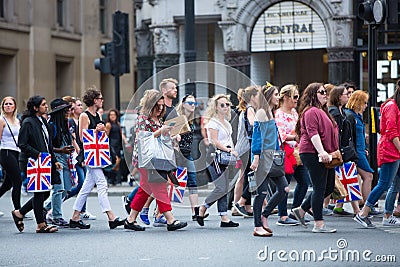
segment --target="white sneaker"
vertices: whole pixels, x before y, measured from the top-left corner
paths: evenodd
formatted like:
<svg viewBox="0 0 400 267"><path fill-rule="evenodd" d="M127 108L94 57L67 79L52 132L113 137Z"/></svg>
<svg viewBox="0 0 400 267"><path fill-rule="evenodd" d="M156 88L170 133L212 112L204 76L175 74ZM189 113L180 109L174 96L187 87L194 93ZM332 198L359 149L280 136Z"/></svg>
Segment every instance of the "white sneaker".
<svg viewBox="0 0 400 267"><path fill-rule="evenodd" d="M0 211L0 217L4 216L4 213Z"/></svg>
<svg viewBox="0 0 400 267"><path fill-rule="evenodd" d="M96 220L97 217L96 216L91 214L91 213L86 211L85 213L81 213L80 215L80 219L83 220Z"/></svg>
<svg viewBox="0 0 400 267"><path fill-rule="evenodd" d="M397 218L392 215L388 218L383 217L383 218L382 222L383 226L393 226L398 227L400 226L400 222Z"/></svg>
<svg viewBox="0 0 400 267"><path fill-rule="evenodd" d="M46 214L46 220L47 224L52 224L53 220L53 216L51 210Z"/></svg>

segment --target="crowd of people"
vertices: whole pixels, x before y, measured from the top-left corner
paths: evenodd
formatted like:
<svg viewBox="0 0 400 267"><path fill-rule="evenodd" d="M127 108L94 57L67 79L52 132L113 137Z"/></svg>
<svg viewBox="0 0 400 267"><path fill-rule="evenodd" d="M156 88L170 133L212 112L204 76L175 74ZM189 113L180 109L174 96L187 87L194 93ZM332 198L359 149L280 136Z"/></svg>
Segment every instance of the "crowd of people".
<svg viewBox="0 0 400 267"><path fill-rule="evenodd" d="M0 161L4 174L4 180L0 189L0 197L10 190L14 209L11 213L17 230L23 233L28 212L33 210L38 233L53 233L64 227L84 229L91 228L86 221L97 218L85 209L90 191L96 186L101 211L107 215L109 229L121 226L128 230L143 231L147 229L140 224L150 225L149 211L152 200L156 201L152 226L165 226L169 232L186 227L188 223L175 218L167 188L167 182L176 183L175 171L178 166L187 168L187 188L191 210L191 219L204 228L208 210L216 203L221 228L237 228L240 224L231 220L232 216L254 217L253 236L268 237L274 235L268 219L271 214L278 213L277 226L302 226L307 228L312 218L314 222L312 233L334 233L338 230L326 225L324 219L326 215L350 216L363 227L375 228L369 217L381 214L375 207L380 197L387 191L382 221L383 226L400 226L400 205L395 207L400 181L400 79L393 95L382 104L377 159L379 170L378 184L372 188L374 170L369 166L364 114L368 104L368 94L351 83L336 85L311 82L303 91L292 83L279 88L267 82L263 87L254 85L238 90L238 106L233 108L229 94L218 94L211 97L200 120L195 116L198 105L195 95L187 94L174 106L178 95L177 80L170 78L161 81L159 88L146 90L136 108L138 115L133 134L132 177L140 177L139 184L129 196L123 196L128 217L120 219L112 210L108 197L108 185L122 182L117 174L123 159L123 146L128 142L121 130L119 110L111 109L107 114L105 123L100 115L104 99L100 90L93 86L87 89L81 99L68 96L51 100L49 112L47 99L38 95L30 97L21 118L17 118L16 100L9 96L1 101L0 134ZM352 212L346 211L342 203L336 203L331 199L335 188L335 168L329 165L338 152L345 162L353 162L357 168L362 198L351 202ZM44 152L51 155L51 185L48 189L34 192L32 198L21 206L21 187L27 176L28 158L39 159ZM112 164L106 168L85 166L83 136L85 128L107 133ZM205 198L203 202L199 202L197 172L193 152L195 121L200 121L206 150L207 171L214 188ZM63 203L76 195L70 220L62 212ZM297 181L292 202L288 213L288 192L292 177ZM240 169L233 190L229 186L236 169ZM178 117L186 122L177 132L174 128ZM172 154L151 152L158 146L164 147L160 151L172 150ZM234 195L231 212L228 194L231 190ZM231 116L237 117L237 126L232 125Z"/></svg>

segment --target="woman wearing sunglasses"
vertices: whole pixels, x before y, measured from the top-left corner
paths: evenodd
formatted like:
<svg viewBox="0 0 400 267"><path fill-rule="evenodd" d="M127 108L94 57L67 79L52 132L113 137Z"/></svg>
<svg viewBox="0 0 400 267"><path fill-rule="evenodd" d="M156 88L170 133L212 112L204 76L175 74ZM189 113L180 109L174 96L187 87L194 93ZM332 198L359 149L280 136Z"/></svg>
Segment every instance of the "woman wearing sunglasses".
<svg viewBox="0 0 400 267"><path fill-rule="evenodd" d="M280 89L279 107L275 112L275 119L286 154L285 155L285 174L288 184L289 184L293 176L297 183L294 193L292 208L296 208L300 206L303 200L306 195L309 183L309 175L307 169L300 162L298 164L294 153L299 141L298 137L295 132L295 128L298 118L298 114L295 108L296 108L299 98L299 94L297 86L289 83ZM278 204L278 214L280 218L278 219L277 224L283 226L297 225L299 224L294 215L288 216L287 211L287 193L285 199Z"/></svg>
<svg viewBox="0 0 400 267"><path fill-rule="evenodd" d="M232 132L232 127L229 122L231 113L229 95L219 94L213 97L209 102L205 113L205 117L208 121L205 126L209 142L217 150L228 152L237 157L238 153L233 149ZM217 201L218 213L221 217L220 227L238 227L240 223L236 223L230 220L227 213L228 205L227 193L229 189L229 170L228 166L220 164L213 160L208 169L210 172L211 178L215 185L215 188L206 198L203 205L195 208L195 212L197 221L200 226L204 226L205 211L209 208Z"/></svg>
<svg viewBox="0 0 400 267"><path fill-rule="evenodd" d="M299 110L300 115L298 123L296 125L296 132L300 137L300 158L309 171L313 187L313 191L307 198L300 207L293 209L294 214L303 226L307 227L304 218L305 213L312 208L314 219L314 227L312 232L319 233L334 233L337 229L330 228L325 225L322 212L324 198L333 192L334 184L334 178L335 176L334 169L327 169L323 163L329 163L331 159L329 153L336 151L338 148L338 138L337 125L329 113L327 107L327 93L322 83L311 83L306 88L301 98L301 104Z"/></svg>
<svg viewBox="0 0 400 267"><path fill-rule="evenodd" d="M180 135L181 139L179 142L179 146L180 152L184 159L184 166L186 166L188 171L187 187L189 188L189 199L192 209L192 213L195 214L194 207L198 207L198 196L196 175L196 171L193 157L191 152L193 141L193 136L195 128L194 125L194 115L195 109L198 105L194 96L192 95L185 95L181 102L177 108L177 113L180 115L185 115L189 123L190 131ZM192 220L196 220L196 216L192 215Z"/></svg>

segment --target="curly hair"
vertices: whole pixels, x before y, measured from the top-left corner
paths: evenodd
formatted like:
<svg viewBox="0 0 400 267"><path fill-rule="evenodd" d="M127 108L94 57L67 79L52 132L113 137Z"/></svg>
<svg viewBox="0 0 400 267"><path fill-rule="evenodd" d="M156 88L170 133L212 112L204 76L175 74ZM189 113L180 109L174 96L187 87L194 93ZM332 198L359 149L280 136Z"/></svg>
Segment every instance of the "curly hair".
<svg viewBox="0 0 400 267"><path fill-rule="evenodd" d="M217 106L218 100L223 98L227 99L228 103L231 104L230 101L230 95L220 94L216 94L218 95L214 95L208 102L207 108L205 112L204 120L205 124L212 118L217 116ZM231 118L231 113L229 112L228 111L226 118L229 122Z"/></svg>
<svg viewBox="0 0 400 267"><path fill-rule="evenodd" d="M93 106L94 104L94 100L100 96L101 95L101 91L94 85L90 86L92 87L88 87L84 94L82 98L84 103L87 107Z"/></svg>

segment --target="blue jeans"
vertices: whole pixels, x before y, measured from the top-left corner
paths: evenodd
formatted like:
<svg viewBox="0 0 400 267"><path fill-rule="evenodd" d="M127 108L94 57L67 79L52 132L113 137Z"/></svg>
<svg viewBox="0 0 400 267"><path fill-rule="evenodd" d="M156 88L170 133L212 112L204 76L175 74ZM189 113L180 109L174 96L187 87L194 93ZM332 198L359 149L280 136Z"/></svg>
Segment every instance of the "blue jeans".
<svg viewBox="0 0 400 267"><path fill-rule="evenodd" d="M387 191L392 184L395 177L395 176L399 174L400 159L396 161L389 163L385 163L381 165L379 175L378 183L373 189L368 197L368 198L365 205L371 208L373 208L375 204L379 199L385 191ZM385 210L386 208L386 202L385 204ZM393 207L392 210L393 212Z"/></svg>
<svg viewBox="0 0 400 267"><path fill-rule="evenodd" d="M189 189L189 194L196 194L198 193L197 186L196 171L194 162L192 156L187 157L189 158L185 158L185 163L188 173L187 186Z"/></svg>
<svg viewBox="0 0 400 267"><path fill-rule="evenodd" d="M385 203L385 213L390 214L392 214L394 209L394 204L396 200L396 195L397 197L398 192L400 192L400 167L398 171L398 172L394 179L394 180L391 185L386 196Z"/></svg>
<svg viewBox="0 0 400 267"><path fill-rule="evenodd" d="M204 205L207 209L212 206L217 201L217 206L218 214L221 216L227 215L228 205L228 201L227 196L229 184L229 169L225 166L216 163L212 163L208 168L212 181L215 185L214 190L208 195L204 201ZM217 166L215 165L213 164L217 164Z"/></svg>
<svg viewBox="0 0 400 267"><path fill-rule="evenodd" d="M62 214L62 208L61 208L63 196L65 193L65 189L66 183L70 182L70 172L68 167L63 166L63 170L58 170L60 177L61 183L59 184L54 184L53 186L51 198L48 199L44 204L44 208L47 210L52 209L53 220L54 219L58 219L63 217Z"/></svg>
<svg viewBox="0 0 400 267"><path fill-rule="evenodd" d="M136 186L131 192L128 196L129 197L127 197L129 201L132 201L136 194L139 188L139 186Z"/></svg>

